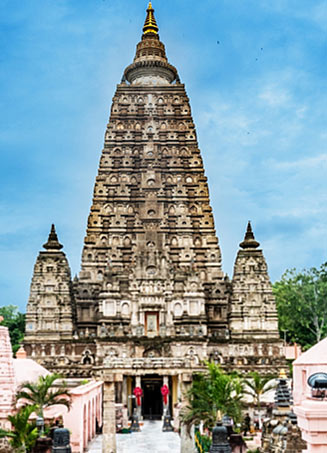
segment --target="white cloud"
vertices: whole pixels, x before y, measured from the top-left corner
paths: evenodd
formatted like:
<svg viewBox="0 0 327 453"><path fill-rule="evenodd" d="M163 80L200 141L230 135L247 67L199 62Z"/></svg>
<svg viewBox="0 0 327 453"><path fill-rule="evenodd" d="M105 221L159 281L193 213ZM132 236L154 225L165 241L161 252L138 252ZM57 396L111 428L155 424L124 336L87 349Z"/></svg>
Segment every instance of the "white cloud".
<svg viewBox="0 0 327 453"><path fill-rule="evenodd" d="M259 99L261 99L267 103L269 105L273 107L278 107L289 106L291 99L290 93L280 87L276 84L272 85L269 85L264 88L259 94Z"/></svg>
<svg viewBox="0 0 327 453"><path fill-rule="evenodd" d="M309 168L313 168L318 167L319 169L320 170L327 165L327 153L324 153L313 157L309 157L302 159L294 161L274 162L273 164L276 168L281 169L287 170L292 169L303 169L308 170Z"/></svg>

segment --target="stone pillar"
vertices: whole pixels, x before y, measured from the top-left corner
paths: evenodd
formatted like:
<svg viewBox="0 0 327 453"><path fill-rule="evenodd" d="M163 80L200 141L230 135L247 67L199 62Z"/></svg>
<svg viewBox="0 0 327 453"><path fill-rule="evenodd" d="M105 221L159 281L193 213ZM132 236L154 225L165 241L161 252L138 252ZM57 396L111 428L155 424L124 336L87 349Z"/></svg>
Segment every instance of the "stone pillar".
<svg viewBox="0 0 327 453"><path fill-rule="evenodd" d="M104 384L104 391L103 414L103 438L102 453L116 453L116 425L115 402L115 385L113 381L111 382L106 381Z"/></svg>
<svg viewBox="0 0 327 453"><path fill-rule="evenodd" d="M182 374L178 374L178 381L177 392L177 396L178 402L182 400Z"/></svg>
<svg viewBox="0 0 327 453"><path fill-rule="evenodd" d="M128 403L128 393L127 384L127 380L126 376L123 377L122 392L122 401L123 405L127 405Z"/></svg>
<svg viewBox="0 0 327 453"><path fill-rule="evenodd" d="M180 432L181 440L181 449L180 453L197 453L197 449L195 445L194 434L194 426L192 426L191 431L191 433L189 434L185 425L183 423L181 426L181 434Z"/></svg>
<svg viewBox="0 0 327 453"><path fill-rule="evenodd" d="M195 444L194 435L194 426L192 426L191 435L188 432L186 425L180 422L181 449L181 453L196 453L197 451ZM192 380L192 375L187 373L180 374L180 389L182 396L186 395L187 390ZM181 405L181 411L187 404L187 399L183 399Z"/></svg>

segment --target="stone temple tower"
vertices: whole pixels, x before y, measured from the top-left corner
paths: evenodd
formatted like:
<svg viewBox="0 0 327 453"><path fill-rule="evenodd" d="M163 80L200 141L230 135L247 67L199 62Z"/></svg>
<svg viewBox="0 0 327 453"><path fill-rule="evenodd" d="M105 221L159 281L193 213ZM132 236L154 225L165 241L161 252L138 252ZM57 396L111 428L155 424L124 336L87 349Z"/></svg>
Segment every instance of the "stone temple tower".
<svg viewBox="0 0 327 453"><path fill-rule="evenodd" d="M31 286L30 296L27 307L26 320L26 337L31 340L43 337L44 339L56 341L62 339L71 340L73 333L75 321L75 306L69 265L66 256L61 250L63 247L58 240L54 225L52 225L48 240L43 246L45 250L40 252L35 265ZM43 345L42 350L44 354L45 345Z"/></svg>
<svg viewBox="0 0 327 453"><path fill-rule="evenodd" d="M148 8L141 41L137 45L134 61L126 69L114 95L91 206L83 248L81 272L71 283L68 263L53 230L36 263L27 310L25 350L49 368L74 377L100 376L108 385L108 400L128 404L131 412L131 396L135 385L143 389L142 416L160 417L162 413L161 385L165 384L171 389L171 403L175 403L183 396L183 386L191 381L193 372L203 369L203 360L214 360L227 369L256 370L263 373L283 363L283 349L278 333L276 309L264 257L255 240L250 225L237 257L232 281L222 272L221 255L210 204L208 187L188 97L175 67L168 62L164 45L160 40L151 2Z"/></svg>
<svg viewBox="0 0 327 453"><path fill-rule="evenodd" d="M232 337L256 341L275 338L278 325L275 302L270 281L267 272L267 265L261 249L258 248L260 244L255 240L250 222L249 221L244 240L240 245L241 249L237 255L234 268L234 275L232 281L232 293L230 307L229 326Z"/></svg>
<svg viewBox="0 0 327 453"><path fill-rule="evenodd" d="M221 267L221 254L215 231L213 216L209 201L208 186L198 145L188 97L175 69L167 60L164 46L159 38L157 25L150 5L148 11L141 42L137 46L134 62L126 68L123 79L114 96L91 207L84 246L77 301L78 316L83 322L84 332L99 334L101 325L115 329L120 326L132 333L141 332L148 336L189 334L193 332L212 333L225 338L227 326L227 287Z"/></svg>

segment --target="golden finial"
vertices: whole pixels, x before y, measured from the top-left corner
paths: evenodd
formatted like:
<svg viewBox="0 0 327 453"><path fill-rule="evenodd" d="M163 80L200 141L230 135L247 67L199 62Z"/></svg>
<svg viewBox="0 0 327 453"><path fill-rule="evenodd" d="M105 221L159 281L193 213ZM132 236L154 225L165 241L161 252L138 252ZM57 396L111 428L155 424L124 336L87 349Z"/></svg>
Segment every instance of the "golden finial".
<svg viewBox="0 0 327 453"><path fill-rule="evenodd" d="M286 373L284 369L281 369L280 372L279 379L287 379L287 377Z"/></svg>
<svg viewBox="0 0 327 453"><path fill-rule="evenodd" d="M158 34L158 29L159 31L154 15L154 9L153 9L151 1L150 0L147 10L147 15L143 29L143 33L146 34L151 33Z"/></svg>

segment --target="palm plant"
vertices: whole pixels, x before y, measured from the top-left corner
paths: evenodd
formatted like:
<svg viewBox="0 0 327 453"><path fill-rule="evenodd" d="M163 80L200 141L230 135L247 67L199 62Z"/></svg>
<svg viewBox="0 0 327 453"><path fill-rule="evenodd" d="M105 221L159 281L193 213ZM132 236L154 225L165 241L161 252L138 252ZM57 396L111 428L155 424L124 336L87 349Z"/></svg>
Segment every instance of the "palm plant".
<svg viewBox="0 0 327 453"><path fill-rule="evenodd" d="M11 423L13 430L11 431L0 429L0 438L9 438L9 444L16 449L18 449L14 451L24 452L29 453L35 444L38 437L38 430L36 426L28 421L30 416L36 409L35 405L30 405L21 408L15 415L8 416L8 419Z"/></svg>
<svg viewBox="0 0 327 453"><path fill-rule="evenodd" d="M244 380L245 387L244 392L245 394L250 395L253 399L253 405L257 408L259 416L259 425L261 428L261 410L262 396L268 392L276 387L276 382L272 380L275 378L272 376L263 376L255 371L248 374L248 375Z"/></svg>
<svg viewBox="0 0 327 453"><path fill-rule="evenodd" d="M62 377L58 374L51 374L53 375L40 376L38 381L36 383L28 382L22 384L16 396L16 400L23 400L27 404L32 404L36 409L37 414L43 418L44 418L43 412L45 408L58 404L63 405L70 409L71 403L68 389L64 383L56 384L54 382Z"/></svg>
<svg viewBox="0 0 327 453"><path fill-rule="evenodd" d="M188 403L182 416L183 422L189 427L194 424L204 423L204 427L211 429L215 425L218 409L223 414L227 414L233 419L235 423L240 423L242 416L241 409L242 405L243 387L241 379L236 374L226 374L219 366L214 363L206 362L207 370L205 373L199 373L195 375L191 386L187 393Z"/></svg>

